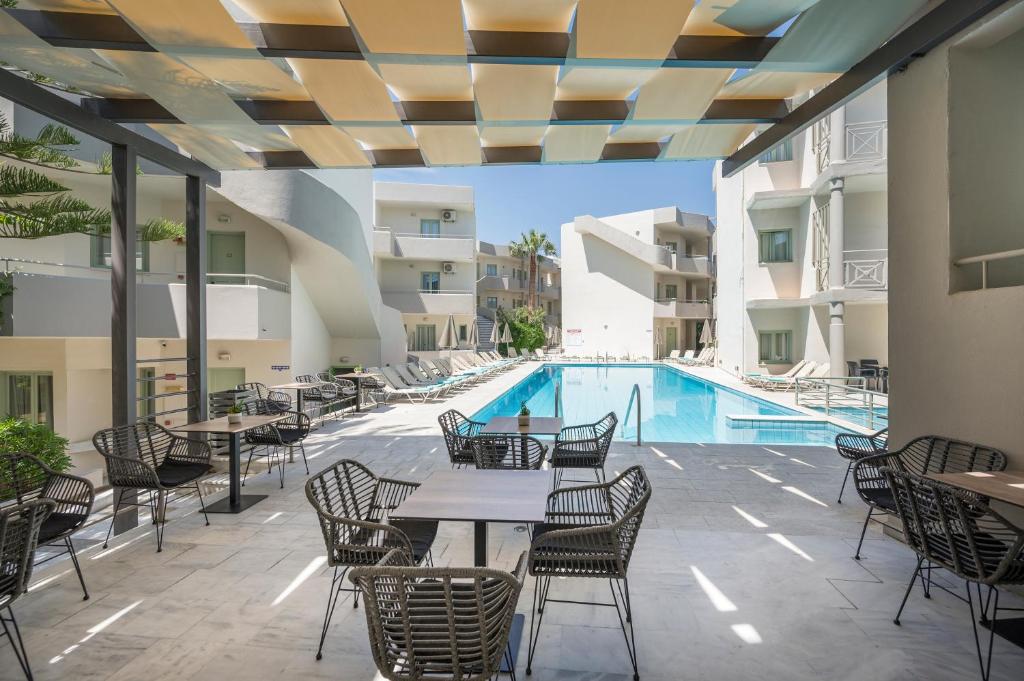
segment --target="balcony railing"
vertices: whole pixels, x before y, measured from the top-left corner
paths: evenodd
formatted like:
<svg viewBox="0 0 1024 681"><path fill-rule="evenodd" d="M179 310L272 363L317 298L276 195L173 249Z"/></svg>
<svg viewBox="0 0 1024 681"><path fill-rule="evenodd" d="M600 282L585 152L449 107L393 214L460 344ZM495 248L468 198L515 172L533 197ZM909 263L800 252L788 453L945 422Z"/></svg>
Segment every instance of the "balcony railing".
<svg viewBox="0 0 1024 681"><path fill-rule="evenodd" d="M850 250L844 251L844 287L851 288L881 290L888 290L888 266L887 249L867 249L865 250Z"/></svg>
<svg viewBox="0 0 1024 681"><path fill-rule="evenodd" d="M876 160L885 158L887 146L887 120L846 124L846 161Z"/></svg>
<svg viewBox="0 0 1024 681"><path fill-rule="evenodd" d="M383 302L387 305L395 308L404 313L451 314L473 314L475 309L475 292L467 290L430 289L384 290L382 296Z"/></svg>
<svg viewBox="0 0 1024 681"><path fill-rule="evenodd" d="M395 232L387 227L374 227L374 253L401 257L445 261L472 261L475 253L476 241L473 235L443 233L435 234L426 234L415 232Z"/></svg>
<svg viewBox="0 0 1024 681"><path fill-rule="evenodd" d="M829 116L825 116L816 122L812 128L812 146L816 161L816 167L817 173L821 173L828 167L830 160L831 120Z"/></svg>
<svg viewBox="0 0 1024 681"><path fill-rule="evenodd" d="M687 300L671 298L660 298L655 300L654 317L661 318L703 319L710 316L710 306L707 300Z"/></svg>

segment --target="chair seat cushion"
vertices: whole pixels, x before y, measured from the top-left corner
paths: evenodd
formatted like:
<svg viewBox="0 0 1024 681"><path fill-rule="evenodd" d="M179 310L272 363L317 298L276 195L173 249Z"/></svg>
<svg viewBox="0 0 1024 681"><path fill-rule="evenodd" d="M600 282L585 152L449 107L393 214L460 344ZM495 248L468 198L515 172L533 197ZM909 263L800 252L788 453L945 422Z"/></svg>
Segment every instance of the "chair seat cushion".
<svg viewBox="0 0 1024 681"><path fill-rule="evenodd" d="M600 456L596 454L577 452L560 452L556 449L549 462L553 468L598 468L602 467L602 462Z"/></svg>
<svg viewBox="0 0 1024 681"><path fill-rule="evenodd" d="M434 521L391 520L389 524L402 531L409 538L413 551L413 559L417 564L424 558L431 547L438 531L438 523Z"/></svg>
<svg viewBox="0 0 1024 681"><path fill-rule="evenodd" d="M38 544L44 544L61 537L79 525L87 516L79 514L59 513L55 512L50 514L42 524L39 531Z"/></svg>
<svg viewBox="0 0 1024 681"><path fill-rule="evenodd" d="M892 491L888 488L869 488L860 490L861 496L869 503L878 508L895 513L897 509L894 497Z"/></svg>
<svg viewBox="0 0 1024 681"><path fill-rule="evenodd" d="M618 570L614 546L598 537L589 537L585 545L577 538L568 538L563 541L549 539L545 546L532 549L530 568L531 574L550 574L588 576L617 576ZM534 526L532 538L535 541L545 533L558 530L575 529L588 526L581 525L550 523L539 523Z"/></svg>
<svg viewBox="0 0 1024 681"><path fill-rule="evenodd" d="M304 434L301 428L293 426L279 426L278 429L282 441L286 444L294 444L304 439Z"/></svg>
<svg viewBox="0 0 1024 681"><path fill-rule="evenodd" d="M161 484L167 487L175 487L196 480L205 475L211 470L211 466L199 463L183 462L170 459L166 459L162 464L155 469Z"/></svg>

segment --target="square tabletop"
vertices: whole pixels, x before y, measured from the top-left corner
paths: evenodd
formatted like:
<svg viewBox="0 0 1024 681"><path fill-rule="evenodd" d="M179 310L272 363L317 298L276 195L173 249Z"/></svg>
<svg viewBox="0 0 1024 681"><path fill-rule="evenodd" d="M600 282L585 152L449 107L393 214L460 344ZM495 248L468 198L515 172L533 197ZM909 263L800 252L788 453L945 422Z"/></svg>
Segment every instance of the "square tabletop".
<svg viewBox="0 0 1024 681"><path fill-rule="evenodd" d="M519 426L518 417L493 417L481 430L482 434L510 434L533 435L559 435L563 426L563 419L556 417L530 417L528 426Z"/></svg>
<svg viewBox="0 0 1024 681"><path fill-rule="evenodd" d="M269 387L270 389L281 390L304 390L318 387L321 383L295 382L282 384Z"/></svg>
<svg viewBox="0 0 1024 681"><path fill-rule="evenodd" d="M986 497L1024 508L1024 472L988 472L977 471L973 472L947 473L933 473L925 476L942 483L968 490Z"/></svg>
<svg viewBox="0 0 1024 681"><path fill-rule="evenodd" d="M354 378L358 379L371 377L375 375L368 372L349 372L342 374L334 374L335 378L353 379Z"/></svg>
<svg viewBox="0 0 1024 681"><path fill-rule="evenodd" d="M551 490L553 479L551 471L465 470L434 472L393 511L388 515L395 519L418 520L532 523L543 522L546 516L547 496Z"/></svg>
<svg viewBox="0 0 1024 681"><path fill-rule="evenodd" d="M254 428L271 424L289 418L291 414L283 413L284 414L248 415L241 415L240 424L229 423L226 416L176 427L172 429L176 432L209 433L220 434L233 434L245 432Z"/></svg>

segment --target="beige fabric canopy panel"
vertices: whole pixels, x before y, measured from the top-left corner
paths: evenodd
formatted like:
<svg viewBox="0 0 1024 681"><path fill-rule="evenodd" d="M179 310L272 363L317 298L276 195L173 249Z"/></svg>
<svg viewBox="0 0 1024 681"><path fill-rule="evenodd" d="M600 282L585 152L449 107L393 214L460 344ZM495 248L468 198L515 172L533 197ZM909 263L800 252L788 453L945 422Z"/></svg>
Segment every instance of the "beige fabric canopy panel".
<svg viewBox="0 0 1024 681"><path fill-rule="evenodd" d="M790 105L832 82L896 33L927 5L927 0L713 0L239 0L22 0L16 11L0 10L0 59L27 73L43 74L63 87L103 101L86 103L118 122L143 120L184 151L218 169L288 166L337 168L407 165L475 165L483 163L586 163L610 160L675 160L721 158L734 153L752 134L755 124L779 121ZM39 10L66 13L59 22L28 17ZM107 15L76 20L74 14Z"/></svg>

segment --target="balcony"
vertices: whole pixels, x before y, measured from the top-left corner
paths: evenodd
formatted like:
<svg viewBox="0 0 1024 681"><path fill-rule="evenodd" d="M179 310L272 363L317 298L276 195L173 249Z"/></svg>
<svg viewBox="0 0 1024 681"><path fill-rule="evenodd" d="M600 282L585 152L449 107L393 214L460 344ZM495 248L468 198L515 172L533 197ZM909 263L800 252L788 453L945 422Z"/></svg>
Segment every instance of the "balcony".
<svg viewBox="0 0 1024 681"><path fill-rule="evenodd" d="M16 291L1 305L3 320L0 335L22 337L110 337L111 300L109 271L82 266L10 259L1 262ZM208 338L220 340L235 339L285 339L290 337L290 297L288 284L254 274L208 274L206 292ZM186 305L184 276L176 273L139 273L137 292L137 333L140 338L186 338Z"/></svg>
<svg viewBox="0 0 1024 681"><path fill-rule="evenodd" d="M405 314L420 314L443 315L455 314L474 315L476 308L474 291L454 290L428 291L424 290L400 290L381 292L384 304L394 308Z"/></svg>
<svg viewBox="0 0 1024 681"><path fill-rule="evenodd" d="M506 276L487 275L480 279L480 287L486 290L497 291L522 291L526 290L526 286L524 282L517 278Z"/></svg>
<svg viewBox="0 0 1024 681"><path fill-rule="evenodd" d="M425 235L417 233L398 233L382 227L375 227L373 241L375 255L382 257L438 261L473 262L475 258L475 238L471 236L446 234L436 235Z"/></svg>
<svg viewBox="0 0 1024 681"><path fill-rule="evenodd" d="M710 304L704 300L694 301L689 301L674 299L656 299L654 307L654 318L706 319L710 317Z"/></svg>
<svg viewBox="0 0 1024 681"><path fill-rule="evenodd" d="M844 250L843 271L843 287L849 289L855 289L881 291L888 291L888 264L887 249ZM814 260L814 265L816 276L816 288L819 292L829 290L829 260L827 256Z"/></svg>
<svg viewBox="0 0 1024 681"><path fill-rule="evenodd" d="M700 278L712 277L713 273L708 256L689 256L678 254L671 254L671 269L677 273L687 277Z"/></svg>

